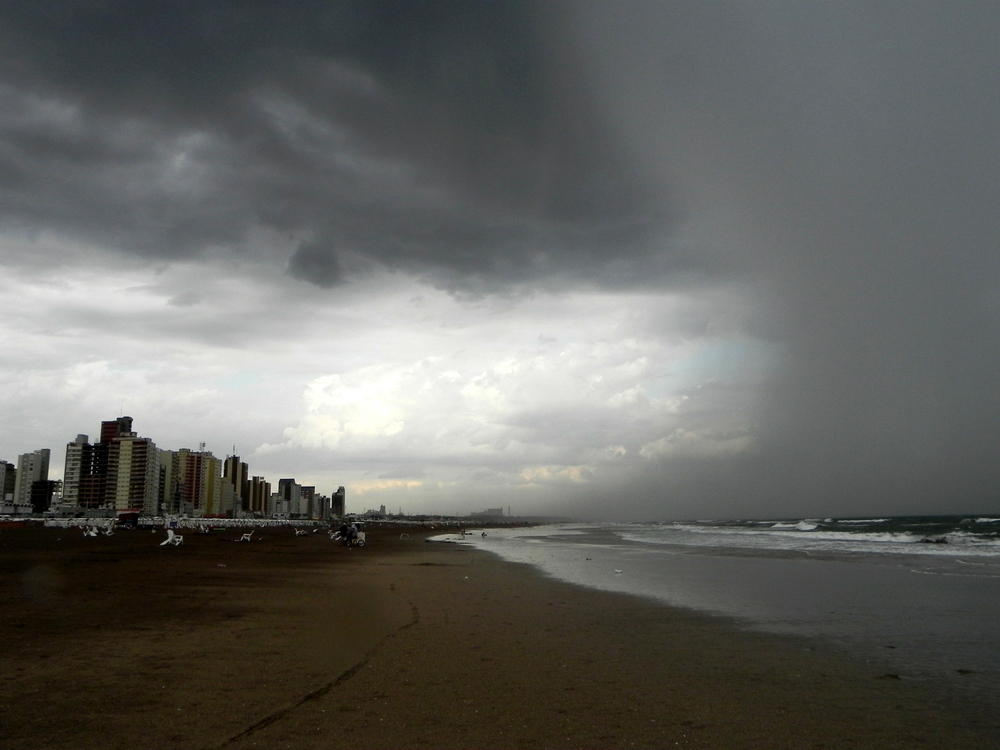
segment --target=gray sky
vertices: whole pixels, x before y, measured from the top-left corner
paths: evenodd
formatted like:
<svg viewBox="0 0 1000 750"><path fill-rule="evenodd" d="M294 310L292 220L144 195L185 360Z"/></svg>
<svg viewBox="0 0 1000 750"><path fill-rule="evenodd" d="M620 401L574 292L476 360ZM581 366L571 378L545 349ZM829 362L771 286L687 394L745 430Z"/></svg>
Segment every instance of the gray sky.
<svg viewBox="0 0 1000 750"><path fill-rule="evenodd" d="M0 11L0 459L47 446L60 466L65 442L123 411L162 448L207 446L221 456L236 448L255 474L295 477L326 492L344 483L351 506L455 513L508 504L516 511L621 518L664 518L997 512L1000 493L1000 154L999 13L994 3L724 1L711 2L112 2L5 2Z"/></svg>

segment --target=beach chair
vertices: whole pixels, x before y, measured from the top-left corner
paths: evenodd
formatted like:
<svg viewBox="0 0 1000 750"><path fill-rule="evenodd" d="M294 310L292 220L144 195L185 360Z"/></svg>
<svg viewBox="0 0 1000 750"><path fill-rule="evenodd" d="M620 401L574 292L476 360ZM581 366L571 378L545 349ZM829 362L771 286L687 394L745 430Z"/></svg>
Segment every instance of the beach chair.
<svg viewBox="0 0 1000 750"><path fill-rule="evenodd" d="M294 531L296 537L303 536L307 536L308 534L307 530L303 530L299 529L301 530L295 530L295 533Z"/></svg>
<svg viewBox="0 0 1000 750"><path fill-rule="evenodd" d="M173 529L167 529L167 539L158 546L172 545L177 546L182 545L184 537L175 533Z"/></svg>
<svg viewBox="0 0 1000 750"><path fill-rule="evenodd" d="M250 531L252 532L242 534L242 535L239 541L242 542L249 542L252 540L252 536L255 530Z"/></svg>

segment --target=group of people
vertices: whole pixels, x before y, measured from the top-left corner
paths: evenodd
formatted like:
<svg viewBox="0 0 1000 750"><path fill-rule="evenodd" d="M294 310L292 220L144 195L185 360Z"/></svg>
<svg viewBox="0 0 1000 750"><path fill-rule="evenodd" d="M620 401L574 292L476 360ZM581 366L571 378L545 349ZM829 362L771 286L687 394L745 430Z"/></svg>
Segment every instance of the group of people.
<svg viewBox="0 0 1000 750"><path fill-rule="evenodd" d="M340 525L337 535L334 536L335 539L339 539L344 545L351 546L357 542L359 531L356 522L352 521L349 525L345 522Z"/></svg>

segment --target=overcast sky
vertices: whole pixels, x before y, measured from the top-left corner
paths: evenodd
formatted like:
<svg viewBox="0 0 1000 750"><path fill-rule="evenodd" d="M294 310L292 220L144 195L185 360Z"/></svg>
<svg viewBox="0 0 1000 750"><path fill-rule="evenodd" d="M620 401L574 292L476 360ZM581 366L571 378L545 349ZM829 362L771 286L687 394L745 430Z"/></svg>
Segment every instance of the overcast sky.
<svg viewBox="0 0 1000 750"><path fill-rule="evenodd" d="M198 447L240 456L272 482L288 475L325 493L345 484L349 508L461 513L502 505L516 512L644 519L1000 512L1000 12L994 2L725 0L677 2L158 1L10 2L0 10L0 459L49 446L58 478L67 441L124 412L161 448Z"/></svg>

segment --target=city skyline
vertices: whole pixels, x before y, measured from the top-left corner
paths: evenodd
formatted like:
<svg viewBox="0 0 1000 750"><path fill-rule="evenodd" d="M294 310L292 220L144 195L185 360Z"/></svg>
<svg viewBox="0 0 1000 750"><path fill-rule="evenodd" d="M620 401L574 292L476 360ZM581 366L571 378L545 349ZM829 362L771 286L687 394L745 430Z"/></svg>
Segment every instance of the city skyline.
<svg viewBox="0 0 1000 750"><path fill-rule="evenodd" d="M50 472L50 448L19 454L16 465L0 459L0 513L17 515L49 513L62 517L96 513L99 518L107 514L138 513L145 516L167 516L330 520L345 514L345 489L341 485L327 495L292 478L282 478L273 484L260 475L251 475L248 464L232 453L220 460L200 442L198 449L159 449L153 440L134 431L132 417L123 415L100 423L100 430L92 443L88 434L80 433L66 444L62 471Z"/></svg>

